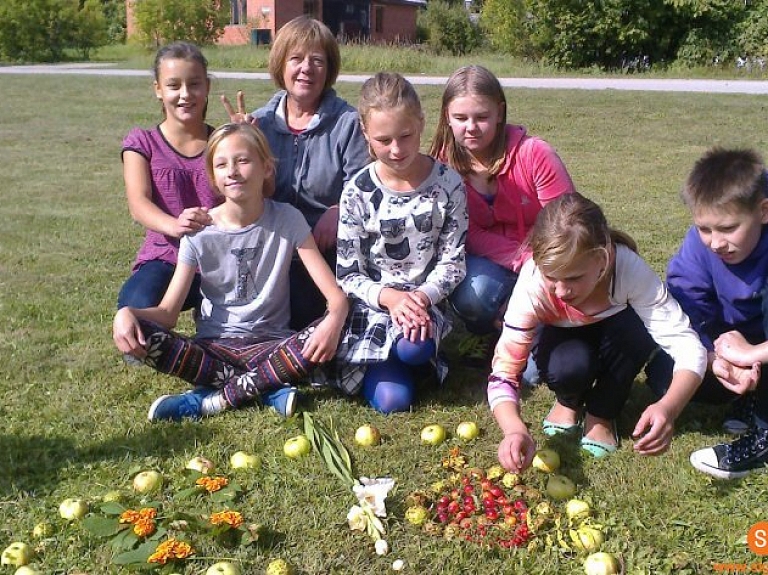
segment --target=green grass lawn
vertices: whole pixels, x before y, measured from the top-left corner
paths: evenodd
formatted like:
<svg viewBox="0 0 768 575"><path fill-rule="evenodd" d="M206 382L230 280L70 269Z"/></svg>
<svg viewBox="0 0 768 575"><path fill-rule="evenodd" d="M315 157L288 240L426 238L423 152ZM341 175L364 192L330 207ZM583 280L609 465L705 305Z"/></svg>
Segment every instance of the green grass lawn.
<svg viewBox="0 0 768 575"><path fill-rule="evenodd" d="M254 547L231 550L204 546L184 573L201 575L212 561L227 558L240 563L244 573L262 573L270 558L286 557L302 575L387 573L394 558L404 559L408 574L582 573L581 560L548 548L534 552L487 550L470 544L430 537L404 523L405 496L445 476L440 464L449 446L460 445L472 465L492 466L499 436L484 397L485 370L462 368L456 336L447 344L453 369L445 389L423 391L413 413L384 416L330 391L309 391L306 408L325 421L332 417L353 457L357 475L394 477L397 486L388 499L390 556L378 558L368 537L348 530L345 517L355 499L314 455L293 462L282 455L283 441L299 432L300 421L282 421L272 412L249 408L196 423L148 424L147 407L160 394L184 390L182 383L147 369L127 368L111 343L111 323L117 291L127 275L143 231L130 220L125 204L119 155L122 137L135 125L149 126L158 121L160 111L147 78L7 75L0 83L0 426L0 548L17 539L38 545L37 563L45 573L97 575L126 572L112 565L110 547L79 527L59 524L57 509L62 499L79 496L93 503L115 488L129 494L132 475L140 469L158 469L166 476L166 496L189 485L182 468L193 455L204 455L226 470L229 454L240 449L262 455L263 469L239 479L246 490L237 506L249 521L266 525L270 536ZM510 117L556 146L582 192L601 203L613 224L635 236L647 261L660 273L682 237L689 220L676 194L691 164L712 144L766 148L764 96L613 92L509 90ZM593 501L598 520L609 528L604 549L622 555L628 573L712 573L716 562L754 563L760 559L743 545L749 526L767 516L768 474L729 483L713 482L688 465L690 451L720 440L720 410L692 406L681 416L671 451L657 459L634 456L628 434L649 397L640 381L619 424L622 441L620 452L605 461L583 459L574 445L559 440L555 445L564 460L563 472L577 482L580 495ZM440 449L420 445L419 431L435 421L452 430L463 420L476 420L484 433L466 447L453 437ZM523 411L535 437L543 443L539 425L553 400L548 390L540 388L525 396ZM215 80L213 94L245 89L248 104L256 107L274 91L268 82ZM381 447L363 449L352 444L353 431L365 422L378 426L385 437ZM440 88L419 87L427 114L426 148L438 113ZM59 528L49 539L32 541L31 528L46 519ZM224 121L223 111L212 93L209 115L213 124ZM339 85L339 93L355 103L359 85ZM539 487L541 474L527 472L525 481Z"/></svg>

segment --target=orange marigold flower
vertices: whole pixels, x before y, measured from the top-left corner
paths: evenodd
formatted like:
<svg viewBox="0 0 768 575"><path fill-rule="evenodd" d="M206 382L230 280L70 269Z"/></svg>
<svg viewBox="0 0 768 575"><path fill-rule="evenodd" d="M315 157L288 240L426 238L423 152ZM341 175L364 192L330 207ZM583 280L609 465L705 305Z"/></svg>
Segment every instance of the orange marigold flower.
<svg viewBox="0 0 768 575"><path fill-rule="evenodd" d="M146 560L150 563L156 563L164 566L168 561L179 559L185 559L194 554L194 549L187 543L172 538L160 543L153 554Z"/></svg>
<svg viewBox="0 0 768 575"><path fill-rule="evenodd" d="M141 518L140 513L132 509L127 509L120 515L119 522L122 523L129 523L133 524L134 523Z"/></svg>
<svg viewBox="0 0 768 575"><path fill-rule="evenodd" d="M201 486L210 493L212 493L220 490L227 485L228 485L229 481L226 477L213 477L203 476L196 480L196 485Z"/></svg>
<svg viewBox="0 0 768 575"><path fill-rule="evenodd" d="M139 511L139 516L140 514L141 518L148 519L154 519L157 515L157 510L154 508L143 508Z"/></svg>
<svg viewBox="0 0 768 575"><path fill-rule="evenodd" d="M233 528L236 528L242 525L244 521L242 514L236 511L223 511L221 512L213 513L210 517L210 523L213 525L221 525L226 524Z"/></svg>
<svg viewBox="0 0 768 575"><path fill-rule="evenodd" d="M140 537L146 537L154 533L156 529L156 525L154 520L149 518L141 518L136 521L134 525L133 530L136 535Z"/></svg>

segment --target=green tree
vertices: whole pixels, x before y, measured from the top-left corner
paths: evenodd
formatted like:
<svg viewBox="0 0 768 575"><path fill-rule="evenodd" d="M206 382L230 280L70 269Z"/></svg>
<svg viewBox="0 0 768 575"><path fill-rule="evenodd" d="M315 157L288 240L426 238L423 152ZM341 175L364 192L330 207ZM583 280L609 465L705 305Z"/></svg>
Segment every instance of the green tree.
<svg viewBox="0 0 768 575"><path fill-rule="evenodd" d="M155 47L172 41L185 40L201 45L212 44L223 32L230 19L230 5L228 0L134 0L132 5L137 26L139 40Z"/></svg>
<svg viewBox="0 0 768 575"><path fill-rule="evenodd" d="M86 0L82 6L79 0L3 0L0 4L0 57L12 61L32 61L49 62L64 60L66 49L75 48L86 58L91 48L102 45L106 42L106 26L99 1Z"/></svg>
<svg viewBox="0 0 768 575"><path fill-rule="evenodd" d="M534 50L530 37L530 23L529 0L485 0L481 12L480 25L487 35L490 44L493 49L501 52L524 56L534 55Z"/></svg>
<svg viewBox="0 0 768 575"><path fill-rule="evenodd" d="M428 4L427 9L419 15L419 26L426 31L428 45L438 53L448 51L454 55L463 55L469 53L480 44L480 38L479 29L471 21L468 13L460 3L449 3L443 0L431 0Z"/></svg>

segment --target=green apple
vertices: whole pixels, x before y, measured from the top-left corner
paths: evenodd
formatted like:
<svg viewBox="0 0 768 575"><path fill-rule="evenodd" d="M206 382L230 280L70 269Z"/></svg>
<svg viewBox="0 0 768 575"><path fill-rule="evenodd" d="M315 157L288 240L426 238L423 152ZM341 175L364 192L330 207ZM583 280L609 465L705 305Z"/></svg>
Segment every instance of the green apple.
<svg viewBox="0 0 768 575"><path fill-rule="evenodd" d="M439 424L432 424L423 428L420 435L422 443L437 446L444 442L446 438L446 432L443 426Z"/></svg>
<svg viewBox="0 0 768 575"><path fill-rule="evenodd" d="M195 456L187 462L185 468L191 470L196 471L200 473L205 474L213 473L215 470L215 466L213 462L206 458L201 456Z"/></svg>
<svg viewBox="0 0 768 575"><path fill-rule="evenodd" d="M38 538L44 538L49 537L53 534L54 530L53 525L48 522L40 522L33 527L32 533L33 537Z"/></svg>
<svg viewBox="0 0 768 575"><path fill-rule="evenodd" d="M584 568L586 575L617 575L622 571L618 560L611 553L600 552L591 554L587 557L584 563Z"/></svg>
<svg viewBox="0 0 768 575"><path fill-rule="evenodd" d="M311 450L311 446L310 442L306 436L302 434L291 438L286 441L283 448L284 454L288 457L293 459L301 457L308 454Z"/></svg>
<svg viewBox="0 0 768 575"><path fill-rule="evenodd" d="M474 422L466 421L459 424L456 429L456 435L460 438L465 441L471 441L478 437L480 431L478 425Z"/></svg>
<svg viewBox="0 0 768 575"><path fill-rule="evenodd" d="M18 568L14 573L14 575L42 575L42 571L41 571L34 567L27 565Z"/></svg>
<svg viewBox="0 0 768 575"><path fill-rule="evenodd" d="M107 502L120 502L124 499L124 495L121 491L117 490L113 490L108 492L102 497L102 501Z"/></svg>
<svg viewBox="0 0 768 575"><path fill-rule="evenodd" d="M241 572L238 566L230 562L222 561L223 562L218 562L212 565L206 570L205 575L240 575Z"/></svg>
<svg viewBox="0 0 768 575"><path fill-rule="evenodd" d="M266 570L265 575L293 575L293 570L289 564L285 560L281 559L273 559L269 564Z"/></svg>
<svg viewBox="0 0 768 575"><path fill-rule="evenodd" d="M546 485L546 492L549 497L555 500L560 501L569 499L575 495L576 491L576 487L573 481L567 477L562 475L553 474L549 478Z"/></svg>
<svg viewBox="0 0 768 575"><path fill-rule="evenodd" d="M33 550L28 544L21 542L13 542L4 550L0 556L0 564L18 567L26 565L31 561L33 554Z"/></svg>
<svg viewBox="0 0 768 575"><path fill-rule="evenodd" d="M591 507L587 502L579 499L571 499L566 504L565 510L567 516L572 523L577 523L582 521L591 515Z"/></svg>
<svg viewBox="0 0 768 575"><path fill-rule="evenodd" d="M261 460L259 456L247 453L243 451L237 451L230 456L230 467L233 469L259 469L261 465Z"/></svg>
<svg viewBox="0 0 768 575"><path fill-rule="evenodd" d="M147 471L142 471L135 476L133 482L133 489L138 493L144 494L153 492L161 488L163 484L163 477L159 472L152 470Z"/></svg>
<svg viewBox="0 0 768 575"><path fill-rule="evenodd" d="M375 446L381 444L381 433L375 426L368 424L358 427L355 433L354 439L357 444L363 446Z"/></svg>
<svg viewBox="0 0 768 575"><path fill-rule="evenodd" d="M560 467L560 457L558 453L551 449L541 449L536 452L531 465L538 470L547 473L552 473Z"/></svg>
<svg viewBox="0 0 768 575"><path fill-rule="evenodd" d="M81 499L75 498L67 498L59 505L59 513L62 518L69 521L72 521L80 519L88 513L89 507L87 503Z"/></svg>

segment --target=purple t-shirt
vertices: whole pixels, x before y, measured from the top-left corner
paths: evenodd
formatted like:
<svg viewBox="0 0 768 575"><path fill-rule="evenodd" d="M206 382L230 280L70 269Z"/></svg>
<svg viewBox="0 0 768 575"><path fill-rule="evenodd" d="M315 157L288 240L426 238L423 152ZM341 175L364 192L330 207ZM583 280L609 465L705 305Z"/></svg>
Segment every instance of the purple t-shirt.
<svg viewBox="0 0 768 575"><path fill-rule="evenodd" d="M152 185L152 200L159 208L173 217L177 217L184 209L201 206L210 208L220 203L221 199L210 186L206 172L204 151L193 157L184 156L171 146L161 133L159 126L149 130L133 128L123 140L122 153L129 151L138 153L149 162ZM142 263L153 260L160 260L176 265L179 245L179 239L167 236L147 228L144 241L137 255L133 268L137 269ZM213 128L209 126L209 134Z"/></svg>

